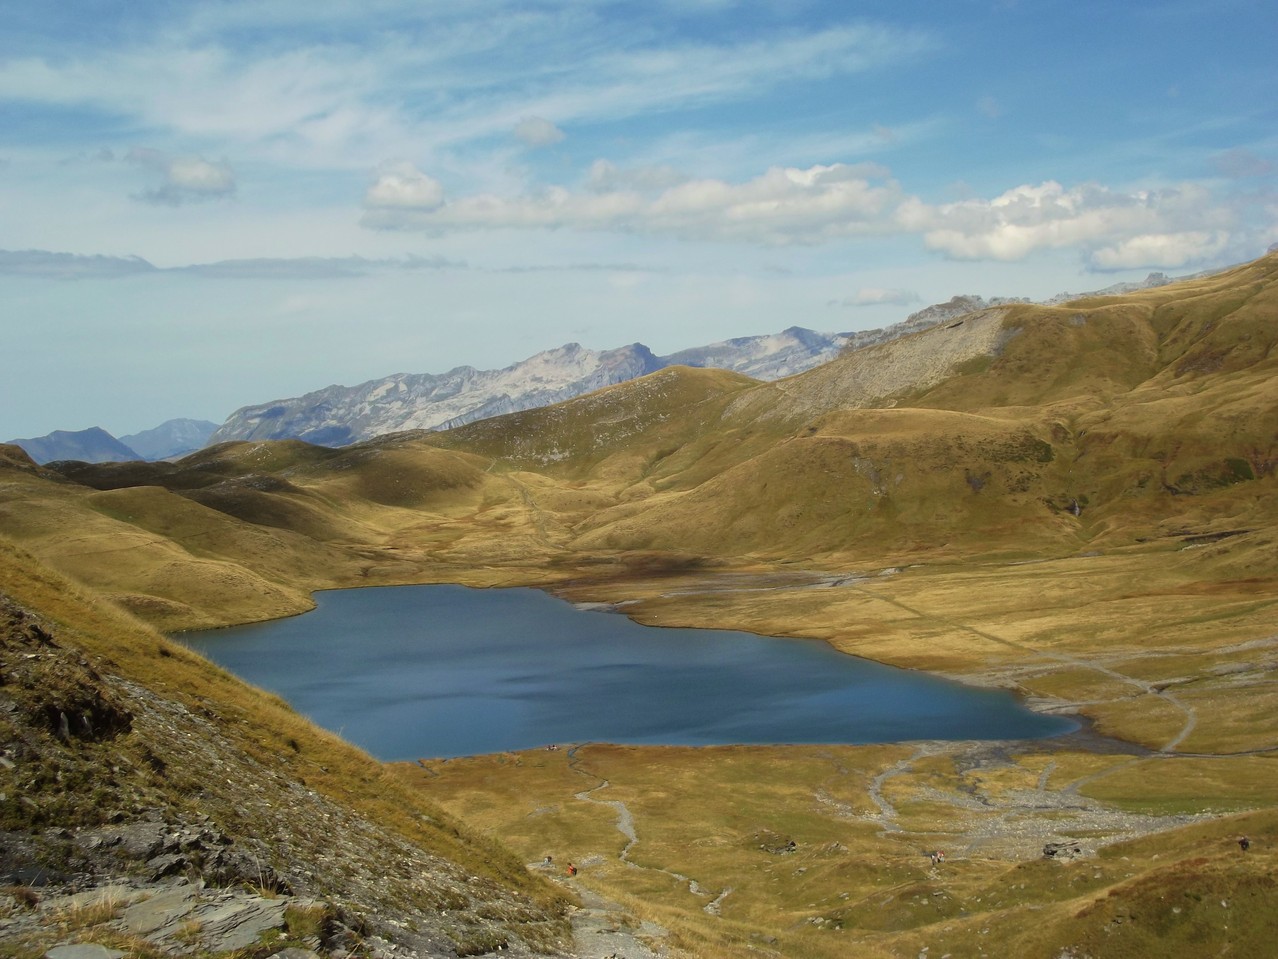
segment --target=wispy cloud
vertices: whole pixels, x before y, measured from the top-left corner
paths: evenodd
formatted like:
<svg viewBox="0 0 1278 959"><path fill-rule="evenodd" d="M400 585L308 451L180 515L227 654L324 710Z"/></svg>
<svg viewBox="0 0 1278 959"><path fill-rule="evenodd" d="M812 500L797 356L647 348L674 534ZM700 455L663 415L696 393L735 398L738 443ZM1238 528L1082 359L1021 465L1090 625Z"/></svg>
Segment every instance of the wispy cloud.
<svg viewBox="0 0 1278 959"><path fill-rule="evenodd" d="M179 272L217 279L328 279L365 276L385 271L418 271L468 268L464 262L441 257L408 257L396 259L367 259L360 257L326 258L320 257L291 258L262 258L222 261L171 268L168 272Z"/></svg>
<svg viewBox="0 0 1278 959"><path fill-rule="evenodd" d="M684 179L665 185L674 176L623 176L617 171L596 166L592 189L576 192L557 187L508 199L486 194L447 200L432 208L368 204L363 221L369 228L384 230L419 230L430 233L480 229L568 229L664 235L686 238L753 242L766 244L815 243L837 237L893 230L891 213L903 199L897 184L878 166L837 164L807 168L773 168L745 182L733 183L716 179Z"/></svg>
<svg viewBox="0 0 1278 959"><path fill-rule="evenodd" d="M520 121L515 128L515 137L531 148L540 148L550 146L565 140L565 133L554 124L542 117L529 117Z"/></svg>
<svg viewBox="0 0 1278 959"><path fill-rule="evenodd" d="M1221 174L1232 179L1243 179L1267 177L1278 171L1278 164L1248 149L1239 147L1225 151L1213 157L1213 165Z"/></svg>
<svg viewBox="0 0 1278 959"><path fill-rule="evenodd" d="M434 151L517 130L521 139L553 143L572 124L606 122L747 99L801 81L866 71L918 55L935 43L926 33L869 23L783 31L761 38L691 42L666 35L651 20L640 23L580 5L475 4L471 11L389 3L361 4L359 18L330 6L303 13L303 4L219 4L225 9L195 8L187 19L130 42L83 49L72 60L41 56L15 57L0 63L0 88L28 102L100 109L122 117L139 130L168 130L201 142L253 144L286 154L346 164L373 156L407 155L406 145L428 143ZM273 20L296 31L293 44L254 43L242 27L250 23L259 32Z"/></svg>
<svg viewBox="0 0 1278 959"><path fill-rule="evenodd" d="M977 111L989 119L996 119L1002 116L1003 112L1003 108L1000 102L992 96L986 95L979 98L977 102Z"/></svg>

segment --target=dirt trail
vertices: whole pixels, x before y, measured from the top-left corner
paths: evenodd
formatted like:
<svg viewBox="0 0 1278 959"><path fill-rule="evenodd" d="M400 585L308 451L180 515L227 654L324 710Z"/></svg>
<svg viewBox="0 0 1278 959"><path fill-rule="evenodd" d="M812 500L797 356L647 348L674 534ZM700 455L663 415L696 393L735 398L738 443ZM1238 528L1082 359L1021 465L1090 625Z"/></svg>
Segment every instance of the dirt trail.
<svg viewBox="0 0 1278 959"><path fill-rule="evenodd" d="M596 798L594 793L610 787L610 782L595 775L582 767L577 754L578 747L572 747L567 754L569 767L582 776L598 781L589 789L576 793L574 797L580 801L611 807L617 812L616 829L628 840L617 857L618 861L630 868L659 873L687 886L689 892L693 895L709 901L701 908L710 915L718 915L721 904L733 890L729 885L715 894L707 891L693 878L671 870L641 865L630 858L631 852L638 842L634 816L624 802L617 800L607 800Z"/></svg>
<svg viewBox="0 0 1278 959"><path fill-rule="evenodd" d="M894 806L883 796L882 789L887 780L904 774L922 757L935 755L940 751L936 746L922 745L912 755L893 764L874 777L868 788L868 797L879 809L879 814L863 817L881 824L884 833L900 833L902 829L898 822L898 813Z"/></svg>
<svg viewBox="0 0 1278 959"><path fill-rule="evenodd" d="M628 841L618 857L622 862L633 865L629 859L630 850L637 842L633 816L624 802L613 800L603 800L595 798L592 794L597 791L608 788L611 784L606 780L602 780L599 784L589 789L575 794L575 799L600 805L610 806L618 812L616 827ZM570 752L570 766L575 760L575 756Z"/></svg>

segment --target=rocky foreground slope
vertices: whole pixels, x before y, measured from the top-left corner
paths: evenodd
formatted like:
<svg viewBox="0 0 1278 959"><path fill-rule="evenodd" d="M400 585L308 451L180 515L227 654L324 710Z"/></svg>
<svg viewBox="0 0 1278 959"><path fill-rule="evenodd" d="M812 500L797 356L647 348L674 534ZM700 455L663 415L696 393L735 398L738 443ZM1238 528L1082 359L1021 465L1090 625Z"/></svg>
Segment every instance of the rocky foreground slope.
<svg viewBox="0 0 1278 959"><path fill-rule="evenodd" d="M32 558L0 545L0 936L8 955L42 955L45 948L88 939L128 955L271 955L290 945L324 955L421 956L567 954L571 941L564 898L491 843L469 834L422 797L403 788L382 767L194 656L39 568Z"/></svg>

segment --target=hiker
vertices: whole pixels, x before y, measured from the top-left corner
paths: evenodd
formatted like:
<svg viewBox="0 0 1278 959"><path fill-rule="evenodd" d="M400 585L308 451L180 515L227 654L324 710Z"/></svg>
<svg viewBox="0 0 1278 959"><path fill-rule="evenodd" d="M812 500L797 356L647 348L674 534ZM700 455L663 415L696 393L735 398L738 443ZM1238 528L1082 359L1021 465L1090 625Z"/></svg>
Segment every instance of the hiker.
<svg viewBox="0 0 1278 959"><path fill-rule="evenodd" d="M1238 843L1242 852L1247 852L1250 846L1250 841L1247 836L1243 836L1238 839Z"/></svg>
<svg viewBox="0 0 1278 959"><path fill-rule="evenodd" d="M567 867L567 875L570 877L574 877L577 873L577 868L575 864L569 863Z"/></svg>

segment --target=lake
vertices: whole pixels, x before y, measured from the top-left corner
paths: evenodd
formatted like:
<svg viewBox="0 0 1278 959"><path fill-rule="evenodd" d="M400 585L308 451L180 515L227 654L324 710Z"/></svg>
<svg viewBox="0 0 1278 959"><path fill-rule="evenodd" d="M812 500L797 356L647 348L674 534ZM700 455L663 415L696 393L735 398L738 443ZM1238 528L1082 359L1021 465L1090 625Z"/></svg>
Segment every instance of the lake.
<svg viewBox="0 0 1278 959"><path fill-rule="evenodd" d="M279 694L301 713L385 761L458 756L589 741L635 744L700 745L755 743L870 743L928 739L1024 739L1056 735L1078 728L1072 719L1034 714L1007 692L968 687L943 679L847 656L818 641L770 638L732 631L644 627L617 613L583 610L538 590L431 585L317 592L317 609L301 616L259 624L183 634L180 641L249 682Z"/></svg>

